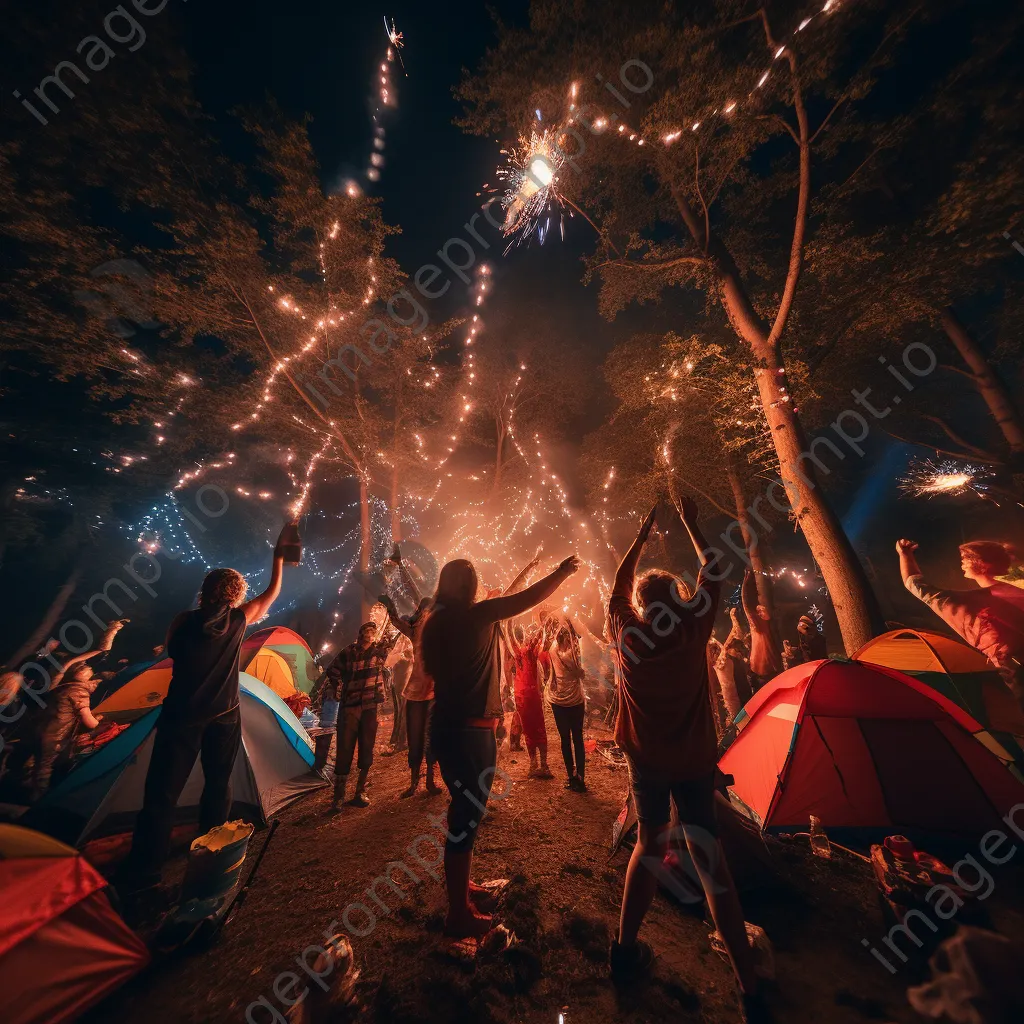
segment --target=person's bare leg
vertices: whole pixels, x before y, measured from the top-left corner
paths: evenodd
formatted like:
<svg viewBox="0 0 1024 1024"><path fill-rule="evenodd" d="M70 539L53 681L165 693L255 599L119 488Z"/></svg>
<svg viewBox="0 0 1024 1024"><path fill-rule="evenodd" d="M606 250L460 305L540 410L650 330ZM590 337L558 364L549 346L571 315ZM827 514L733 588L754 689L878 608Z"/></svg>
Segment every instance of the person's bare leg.
<svg viewBox="0 0 1024 1024"><path fill-rule="evenodd" d="M638 841L632 853L627 869L620 918L618 938L619 945L628 946L635 942L644 917L652 902L657 889L658 877L652 868L661 864L665 849L664 840L668 825L650 826L640 822L638 829Z"/></svg>
<svg viewBox="0 0 1024 1024"><path fill-rule="evenodd" d="M759 987L754 968L754 953L747 936L743 911L720 841L705 835L705 842L701 845L696 834L687 829L687 847L703 886L709 909L716 927L722 938L743 994L754 995ZM708 863L709 851L713 863Z"/></svg>
<svg viewBox="0 0 1024 1024"><path fill-rule="evenodd" d="M445 877L449 908L444 927L445 935L454 938L480 937L490 930L492 919L486 915L479 914L470 902L470 880L473 856L472 849L464 851L454 851L446 847L444 857Z"/></svg>
<svg viewBox="0 0 1024 1024"><path fill-rule="evenodd" d="M417 792L420 779L420 772L413 768L410 773L410 784L408 788L400 794L400 798L410 798Z"/></svg>

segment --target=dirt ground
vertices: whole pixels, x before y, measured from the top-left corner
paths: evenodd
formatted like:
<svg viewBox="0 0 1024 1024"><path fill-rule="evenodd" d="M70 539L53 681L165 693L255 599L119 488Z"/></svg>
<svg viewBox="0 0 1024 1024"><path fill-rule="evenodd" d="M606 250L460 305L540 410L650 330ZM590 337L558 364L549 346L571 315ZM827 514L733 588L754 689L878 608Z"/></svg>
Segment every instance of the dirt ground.
<svg viewBox="0 0 1024 1024"><path fill-rule="evenodd" d="M730 969L708 944L709 927L699 915L659 894L641 932L659 954L653 979L622 994L609 983L605 963L608 940L616 927L627 853L609 857L611 827L625 795L626 772L593 755L587 767L588 794L566 791L557 746L552 749L553 780L527 780L527 755L509 751L506 743L498 760L515 784L486 819L477 840L476 879L513 878L499 915L522 942L515 950L465 965L448 958L440 934L443 888L406 852L418 836L440 836L431 820L446 808L446 796L397 799L408 780L404 755L377 758L371 776L371 807L329 818L327 789L306 798L286 811L247 901L212 949L157 964L94 1011L88 1022L117 1020L147 1024L280 1020L286 1007L274 987L291 999L308 981L291 990L280 972L297 971L296 956L317 943L351 903L362 903L378 912L374 928L358 908L348 916L352 927L370 934L351 938L361 975L359 993L365 1008L358 1021L393 1024L443 1021L464 1024L559 1024L636 1024L671 1021L728 1024L741 1020ZM885 931L868 865L844 854L820 861L799 841L768 843L774 879L743 898L747 919L762 926L774 946L777 975L770 1002L779 1024L817 1022L918 1021L904 995L910 974L891 975L860 945L863 937L876 943ZM376 890L394 912L387 916L365 893L388 863L403 859L420 881L395 873L405 886L405 901L383 886ZM1010 912L1000 930L1024 938L1022 915ZM416 847L428 865L437 855L425 839Z"/></svg>

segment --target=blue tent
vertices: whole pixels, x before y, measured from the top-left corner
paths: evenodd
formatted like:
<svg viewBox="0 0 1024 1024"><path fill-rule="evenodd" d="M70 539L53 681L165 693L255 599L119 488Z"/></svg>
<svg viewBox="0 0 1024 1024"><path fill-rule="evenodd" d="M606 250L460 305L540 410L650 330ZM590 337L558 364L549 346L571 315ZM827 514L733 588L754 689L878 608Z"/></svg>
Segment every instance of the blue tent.
<svg viewBox="0 0 1024 1024"><path fill-rule="evenodd" d="M97 838L131 831L141 806L156 724L163 709L157 706L78 766L27 813L22 823L78 846ZM260 827L285 806L309 792L328 784L313 768L314 755L312 741L284 701L258 680L244 673L240 674L242 742L232 775L232 818L242 818ZM201 764L198 758L177 805L178 822L196 822L204 780Z"/></svg>

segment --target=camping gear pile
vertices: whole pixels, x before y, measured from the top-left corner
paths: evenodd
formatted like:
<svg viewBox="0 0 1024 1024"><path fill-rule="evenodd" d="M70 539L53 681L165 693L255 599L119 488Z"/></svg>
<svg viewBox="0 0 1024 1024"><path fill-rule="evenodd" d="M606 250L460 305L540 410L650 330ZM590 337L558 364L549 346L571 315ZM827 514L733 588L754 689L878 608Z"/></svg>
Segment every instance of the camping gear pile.
<svg viewBox="0 0 1024 1024"><path fill-rule="evenodd" d="M107 882L77 851L45 835L14 825L0 825L0 978L4 1024L58 1024L75 1019L144 968L150 960L146 948L113 910L105 891Z"/></svg>
<svg viewBox="0 0 1024 1024"><path fill-rule="evenodd" d="M889 923L905 923L908 913L915 911L928 914L929 918L935 917L934 910L925 897L936 886L944 886L961 905L957 913L959 920L977 913L977 905L970 893L959 885L952 869L936 857L919 850L903 835L887 836L882 844L873 844L870 849L871 864Z"/></svg>

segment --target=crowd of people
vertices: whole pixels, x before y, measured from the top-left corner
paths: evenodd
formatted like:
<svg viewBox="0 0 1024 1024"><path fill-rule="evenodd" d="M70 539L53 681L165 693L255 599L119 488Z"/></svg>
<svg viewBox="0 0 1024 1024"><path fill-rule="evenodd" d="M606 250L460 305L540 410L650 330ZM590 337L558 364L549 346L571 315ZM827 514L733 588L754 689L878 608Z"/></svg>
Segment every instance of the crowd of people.
<svg viewBox="0 0 1024 1024"><path fill-rule="evenodd" d="M585 711L601 683L586 671L577 623L547 603L580 565L574 555L531 584L539 560L531 561L506 588L483 592L473 563L459 558L442 566L434 595L425 596L396 544L389 592L378 597L387 619L362 623L355 640L331 659L311 694L322 724L336 730L332 814L370 806L367 790L377 738L379 710L390 694L395 715L388 752L408 751L409 784L399 798L440 791L438 773L450 799L444 860L448 907L444 931L455 940L481 937L493 923L476 905L483 890L472 881L473 846L488 801L502 741L529 754L528 779L552 779L548 758L548 710L558 736L568 791L586 793ZM715 803L719 746L724 731L754 693L783 670L827 657L826 639L813 609L799 617L794 638L784 640L773 612L768 581L747 570L724 640L713 636L723 592L691 499L681 499L676 509L702 568L693 587L668 569L637 570L657 513L652 509L618 567L608 600L602 637L580 624L614 667L614 742L625 757L639 833L626 873L618 930L609 953L610 971L619 980L635 979L649 968L654 953L638 934L657 887L659 866L671 844L686 844L749 1010L759 1004L758 985L740 904L718 836ZM266 616L281 590L284 560L281 532L266 591L247 601L246 581L235 569L214 569L203 580L197 608L178 614L169 627L165 648L172 666L129 856L118 877L128 895L158 883L169 846L174 808L198 756L205 775L200 827L205 831L227 820L231 806L230 776L240 744L239 657L246 628ZM917 543L903 538L896 545L904 586L990 661L1024 708L1024 591L1004 580L1014 560L1008 545L987 540L961 545L961 572L976 588L950 591L927 583L916 561ZM42 709L17 725L17 742L6 745L5 775L22 775L30 802L43 796L78 735L101 724L90 703L99 678L88 662L108 651L116 623L96 650L64 658ZM24 681L15 671L0 676L0 702L7 710ZM349 797L353 759L358 775ZM670 827L674 806L679 829Z"/></svg>

